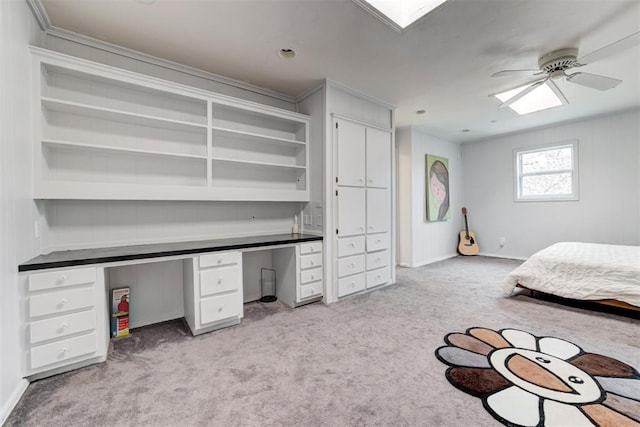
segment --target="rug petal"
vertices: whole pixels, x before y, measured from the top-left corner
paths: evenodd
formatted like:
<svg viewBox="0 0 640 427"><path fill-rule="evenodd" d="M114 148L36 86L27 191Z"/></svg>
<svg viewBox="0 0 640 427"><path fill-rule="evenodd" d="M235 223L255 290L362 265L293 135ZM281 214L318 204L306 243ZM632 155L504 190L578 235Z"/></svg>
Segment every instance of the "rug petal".
<svg viewBox="0 0 640 427"><path fill-rule="evenodd" d="M610 393L607 393L606 400L602 403L606 406L613 409L618 412L622 413L640 422L640 401L630 399Z"/></svg>
<svg viewBox="0 0 640 427"><path fill-rule="evenodd" d="M493 393L506 387L511 384L492 368L487 369L479 368L459 368L455 367L448 370L446 374L448 380L456 387L469 394L476 396L482 396Z"/></svg>
<svg viewBox="0 0 640 427"><path fill-rule="evenodd" d="M508 388L491 395L486 399L485 406L496 418L521 426L538 426L541 420L541 416L539 408L540 398L535 395L515 386L512 386Z"/></svg>
<svg viewBox="0 0 640 427"><path fill-rule="evenodd" d="M445 336L445 341L451 345L477 353L485 356L489 354L494 348L483 342L478 339L468 335L460 333L453 333Z"/></svg>
<svg viewBox="0 0 640 427"><path fill-rule="evenodd" d="M602 377L598 376L594 378L599 382L603 389L621 396L640 401L640 380L631 378L622 378Z"/></svg>
<svg viewBox="0 0 640 427"><path fill-rule="evenodd" d="M451 366L466 367L489 368L491 367L486 356L460 348L448 346L439 348L436 352L438 359Z"/></svg>
<svg viewBox="0 0 640 427"><path fill-rule="evenodd" d="M583 405L581 408L598 426L603 427L640 427L640 423L633 420L625 415L620 413L600 404L593 404L591 405Z"/></svg>
<svg viewBox="0 0 640 427"><path fill-rule="evenodd" d="M493 330L484 328L472 328L468 330L468 334L473 336L495 348L500 348L511 347L511 344L507 341L497 332Z"/></svg>
<svg viewBox="0 0 640 427"><path fill-rule="evenodd" d="M570 342L554 337L544 337L538 340L538 345L541 352L566 360L577 355L583 351L576 345Z"/></svg>
<svg viewBox="0 0 640 427"><path fill-rule="evenodd" d="M537 351L536 341L536 337L530 333L518 330L512 329L506 329L501 332L502 336L510 342L513 347L527 349Z"/></svg>
<svg viewBox="0 0 640 427"><path fill-rule="evenodd" d="M619 377L630 377L637 376L638 372L632 367L620 361L607 356L591 353L585 353L570 361L571 364L594 376Z"/></svg>
<svg viewBox="0 0 640 427"><path fill-rule="evenodd" d="M545 399L543 403L544 426L557 426L590 427L595 426L583 412L579 410L576 406Z"/></svg>

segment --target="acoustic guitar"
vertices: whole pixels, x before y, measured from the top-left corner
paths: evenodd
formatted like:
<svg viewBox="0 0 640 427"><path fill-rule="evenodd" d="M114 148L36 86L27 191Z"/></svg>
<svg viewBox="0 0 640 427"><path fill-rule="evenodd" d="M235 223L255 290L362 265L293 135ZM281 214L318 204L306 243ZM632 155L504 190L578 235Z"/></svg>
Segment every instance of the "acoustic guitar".
<svg viewBox="0 0 640 427"><path fill-rule="evenodd" d="M471 255L476 255L479 253L479 249L474 232L469 230L467 216L467 210L464 206L462 209L462 213L464 217L465 229L459 233L459 239L458 252L462 255L468 256Z"/></svg>

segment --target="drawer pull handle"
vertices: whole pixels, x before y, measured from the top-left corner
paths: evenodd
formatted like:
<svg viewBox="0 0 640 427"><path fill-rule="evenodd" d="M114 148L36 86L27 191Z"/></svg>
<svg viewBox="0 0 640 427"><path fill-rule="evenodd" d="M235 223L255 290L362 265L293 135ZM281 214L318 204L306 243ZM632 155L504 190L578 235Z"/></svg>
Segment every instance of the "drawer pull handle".
<svg viewBox="0 0 640 427"><path fill-rule="evenodd" d="M350 247L355 248L355 243L351 242L349 245Z"/></svg>
<svg viewBox="0 0 640 427"><path fill-rule="evenodd" d="M66 347L62 349L61 352L64 356L67 352L68 354L68 347L67 349Z"/></svg>
<svg viewBox="0 0 640 427"><path fill-rule="evenodd" d="M67 323L62 323L64 324L61 324L60 328L63 332L64 331L67 329L68 325Z"/></svg>
<svg viewBox="0 0 640 427"><path fill-rule="evenodd" d="M378 239L377 238L376 243L381 243L381 241L382 240Z"/></svg>
<svg viewBox="0 0 640 427"><path fill-rule="evenodd" d="M313 267L314 263L312 259L310 262L310 266L311 264Z"/></svg>
<svg viewBox="0 0 640 427"><path fill-rule="evenodd" d="M363 179L361 178L358 179L359 182L363 182Z"/></svg>
<svg viewBox="0 0 640 427"><path fill-rule="evenodd" d="M66 305L68 302L68 300L64 298L60 300L60 305Z"/></svg>
<svg viewBox="0 0 640 427"><path fill-rule="evenodd" d="M381 258L377 258L376 261L377 262L381 262Z"/></svg>
<svg viewBox="0 0 640 427"><path fill-rule="evenodd" d="M312 274L310 275L311 279L314 279L314 274Z"/></svg>
<svg viewBox="0 0 640 427"><path fill-rule="evenodd" d="M218 281L218 282L216 283L221 284L223 280L221 276L220 278L219 276Z"/></svg>
<svg viewBox="0 0 640 427"><path fill-rule="evenodd" d="M359 230L362 231L364 230L364 227L360 226L362 227L359 227Z"/></svg>
<svg viewBox="0 0 640 427"><path fill-rule="evenodd" d="M355 282L353 281L351 281L351 287L354 288L355 288Z"/></svg>
<svg viewBox="0 0 640 427"><path fill-rule="evenodd" d="M372 226L367 227L371 230L372 230L375 228Z"/></svg>
<svg viewBox="0 0 640 427"><path fill-rule="evenodd" d="M376 275L376 279L380 279L382 277L380 275Z"/></svg>
<svg viewBox="0 0 640 427"><path fill-rule="evenodd" d="M354 263L350 263L350 268L355 268L355 264Z"/></svg>
<svg viewBox="0 0 640 427"><path fill-rule="evenodd" d="M68 277L64 274L62 275L61 275L57 282L58 284L62 284L66 282L67 278Z"/></svg>
<svg viewBox="0 0 640 427"><path fill-rule="evenodd" d="M223 259L218 259L217 262L219 264L221 264L222 260Z"/></svg>
<svg viewBox="0 0 640 427"><path fill-rule="evenodd" d="M219 313L223 311L224 307L222 304L221 307L220 305L217 311L219 312Z"/></svg>

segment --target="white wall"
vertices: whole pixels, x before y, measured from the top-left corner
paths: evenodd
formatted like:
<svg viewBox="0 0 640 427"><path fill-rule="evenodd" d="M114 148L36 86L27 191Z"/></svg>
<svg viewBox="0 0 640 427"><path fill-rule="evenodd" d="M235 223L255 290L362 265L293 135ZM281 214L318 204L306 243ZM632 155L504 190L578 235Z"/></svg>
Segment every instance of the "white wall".
<svg viewBox="0 0 640 427"><path fill-rule="evenodd" d="M463 198L463 165L460 145L437 138L418 128L404 129L397 134L399 146L398 180L399 232L400 264L409 267L416 267L451 257L456 255L459 231L463 228L461 209ZM426 193L425 154L430 154L447 158L449 162L449 184L451 217L448 221L430 222L426 220Z"/></svg>
<svg viewBox="0 0 640 427"><path fill-rule="evenodd" d="M38 254L40 242L34 236L34 221L39 218L38 209L31 198L32 152L31 133L30 60L27 44L39 45L42 34L25 1L21 0L2 0L0 4L0 424L4 422L26 387L27 383L22 377L21 353L23 332L20 328L21 310L18 273L17 268L18 264Z"/></svg>
<svg viewBox="0 0 640 427"><path fill-rule="evenodd" d="M640 109L610 116L596 118L465 144L463 148L465 201L470 210L470 226L476 233L482 254L510 257L524 258L557 241L576 241L640 245L640 195L638 191L640 180ZM514 180L513 149L565 141L578 139L580 192L578 201L538 202L514 202L513 190ZM498 243L500 237L506 237L506 245L501 249Z"/></svg>

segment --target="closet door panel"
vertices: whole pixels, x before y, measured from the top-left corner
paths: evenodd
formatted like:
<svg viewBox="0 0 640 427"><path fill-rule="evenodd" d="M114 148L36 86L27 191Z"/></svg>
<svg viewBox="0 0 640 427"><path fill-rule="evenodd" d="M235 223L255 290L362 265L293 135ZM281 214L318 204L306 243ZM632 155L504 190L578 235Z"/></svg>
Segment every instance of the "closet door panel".
<svg viewBox="0 0 640 427"><path fill-rule="evenodd" d="M366 184L369 187L384 188L390 188L391 168L391 134L377 129L367 128L366 133Z"/></svg>
<svg viewBox="0 0 640 427"><path fill-rule="evenodd" d="M357 186L361 187L365 185L365 129L363 126L348 122L338 120L337 137L338 177L338 184L342 186Z"/></svg>
<svg viewBox="0 0 640 427"><path fill-rule="evenodd" d="M387 189L367 189L366 213L367 221L367 233L380 233L390 231L391 212L390 211L390 191Z"/></svg>
<svg viewBox="0 0 640 427"><path fill-rule="evenodd" d="M338 190L338 236L341 237L361 234L365 234L366 213L365 192L365 188L355 188L343 187Z"/></svg>

